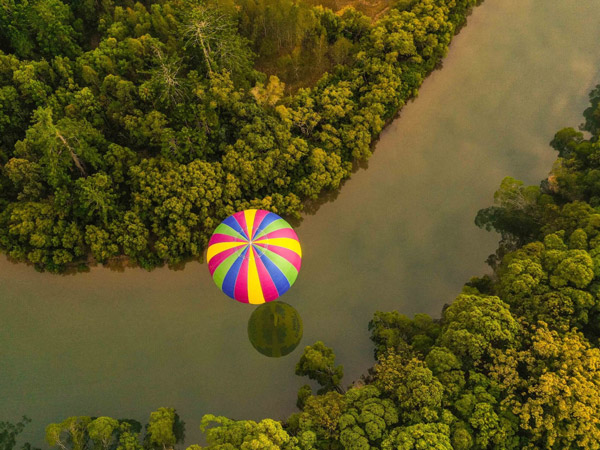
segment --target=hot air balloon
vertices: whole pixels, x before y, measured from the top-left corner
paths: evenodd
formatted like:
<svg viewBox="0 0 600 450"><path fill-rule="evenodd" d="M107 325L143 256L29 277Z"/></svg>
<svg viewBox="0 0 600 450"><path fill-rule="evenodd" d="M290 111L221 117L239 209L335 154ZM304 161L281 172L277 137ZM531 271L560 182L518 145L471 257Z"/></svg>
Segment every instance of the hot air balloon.
<svg viewBox="0 0 600 450"><path fill-rule="evenodd" d="M259 304L275 300L289 289L296 279L301 266L301 248L296 233L286 221L276 214L265 210L250 209L235 213L224 220L215 230L209 242L207 253L207 261L209 269L215 283L228 296L242 303Z"/></svg>
<svg viewBox="0 0 600 450"><path fill-rule="evenodd" d="M292 352L297 347L301 340L303 333L303 326L301 318L298 312L293 307L286 303L279 301L275 301L260 306L255 309L251 315L248 324L248 337L253 347L262 354L269 357L282 357Z"/></svg>

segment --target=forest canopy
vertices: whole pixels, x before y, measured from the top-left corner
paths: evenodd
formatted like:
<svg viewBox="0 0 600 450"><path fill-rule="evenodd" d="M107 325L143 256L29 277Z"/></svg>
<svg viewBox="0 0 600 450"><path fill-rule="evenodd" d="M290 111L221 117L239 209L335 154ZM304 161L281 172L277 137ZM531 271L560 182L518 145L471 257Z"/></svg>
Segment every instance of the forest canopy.
<svg viewBox="0 0 600 450"><path fill-rule="evenodd" d="M0 248L16 261L28 261L40 269L56 271L91 262L107 263L121 256L146 268L200 257L215 226L232 212L251 207L267 209L290 218L298 218L307 200L316 199L324 191L337 189L351 173L353 163L370 157L372 144L386 123L417 91L424 78L436 67L475 0L397 0L375 21L349 6L335 12L322 6L290 0L163 0L136 2L129 0L3 0L0 4Z"/></svg>

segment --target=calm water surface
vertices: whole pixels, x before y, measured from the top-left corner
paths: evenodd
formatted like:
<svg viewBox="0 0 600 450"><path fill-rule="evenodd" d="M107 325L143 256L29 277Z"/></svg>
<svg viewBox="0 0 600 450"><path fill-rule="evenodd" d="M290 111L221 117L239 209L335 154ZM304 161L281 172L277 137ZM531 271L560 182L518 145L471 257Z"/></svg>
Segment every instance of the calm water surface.
<svg viewBox="0 0 600 450"><path fill-rule="evenodd" d="M105 415L146 420L150 412L161 406L175 406L187 424L188 445L201 439L198 425L202 414L210 412L237 418L284 417L294 410L296 390L305 382L292 373L303 346L321 340L335 348L339 362L345 366L347 383L361 375L373 361L366 323L375 311L396 309L408 315L424 312L438 316L443 304L452 301L468 278L488 271L483 261L495 248L498 237L474 227L475 212L491 203L493 193L505 175L511 175L533 184L546 176L556 155L547 145L558 128L579 125L589 90L600 81L600 0L488 0L470 16L468 24L454 40L442 70L436 71L423 85L420 95L382 135L367 170L360 170L347 182L334 202L324 204L315 215L308 215L297 231L304 248L303 266L295 286L281 299L295 307L304 320L304 336L300 347L283 359L270 359L253 350L245 331L253 307L236 303L223 295L213 285L205 265L191 262L181 271L128 269L120 273L97 267L87 274L60 276L36 273L32 268L0 260L0 420L15 420L25 413L33 419L24 436L41 446L45 424L72 415Z"/></svg>

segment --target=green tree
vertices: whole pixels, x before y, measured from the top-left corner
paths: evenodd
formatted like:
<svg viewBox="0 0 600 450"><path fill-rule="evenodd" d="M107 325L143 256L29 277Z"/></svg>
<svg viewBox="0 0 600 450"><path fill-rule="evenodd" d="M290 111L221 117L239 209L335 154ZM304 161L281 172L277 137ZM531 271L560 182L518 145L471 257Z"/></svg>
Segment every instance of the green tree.
<svg viewBox="0 0 600 450"><path fill-rule="evenodd" d="M196 55L205 65L208 74L211 78L214 72L219 72L223 69L227 69L240 78L244 73L250 70L252 61L252 54L247 45L247 41L236 32L236 25L231 15L223 9L212 5L210 7L204 6L194 6L188 16L188 20L182 27L181 32L186 38L186 47L194 51Z"/></svg>
<svg viewBox="0 0 600 450"><path fill-rule="evenodd" d="M398 411L392 400L384 398L380 398L381 394L375 386L370 385L362 387L350 389L345 396L346 407L344 413L340 418L340 441L345 449L367 449L380 447L381 443L387 436L392 426L398 423Z"/></svg>
<svg viewBox="0 0 600 450"><path fill-rule="evenodd" d="M185 428L179 417L173 408L166 408L162 407L150 414L150 420L147 426L147 432L145 440L147 448L161 449L165 450L174 448L175 444L184 440L184 432Z"/></svg>
<svg viewBox="0 0 600 450"><path fill-rule="evenodd" d="M233 449L247 450L258 449L283 450L299 450L296 438L289 436L280 423L270 419L266 419L260 422L248 421L235 421L222 417L218 417L210 414L204 416L201 423L201 430L206 431L208 446L203 448L216 450ZM190 450L195 447L189 447Z"/></svg>
<svg viewBox="0 0 600 450"><path fill-rule="evenodd" d="M37 162L41 169L44 179L51 187L55 189L68 184L79 177L88 175L91 170L101 167L102 161L98 149L103 147L105 142L101 134L86 121L78 121L70 119L61 119L55 123L50 108L39 108L33 114L34 125L27 130L25 139L15 144L15 154L24 159Z"/></svg>
<svg viewBox="0 0 600 450"><path fill-rule="evenodd" d="M89 416L74 416L66 419L62 422L49 424L46 428L46 443L52 447L56 446L63 450L69 449L74 450L86 450L88 438L87 429L92 420Z"/></svg>
<svg viewBox="0 0 600 450"><path fill-rule="evenodd" d="M19 57L30 58L40 55L48 57L59 55L65 55L71 57L77 56L81 51L77 41L80 39L81 21L75 19L68 3L66 4L59 0L28 0L21 2L10 0L4 0L0 6L0 40L8 45Z"/></svg>
<svg viewBox="0 0 600 450"><path fill-rule="evenodd" d="M303 376L307 376L311 379L316 381L321 387L317 393L324 393L332 390L341 393L345 392L340 385L343 377L343 366L335 366L335 355L332 349L328 347L321 341L317 341L314 345L305 347L304 351L299 361L296 366L296 375Z"/></svg>
<svg viewBox="0 0 600 450"><path fill-rule="evenodd" d="M392 430L389 437L382 443L382 450L402 450L425 449L453 450L450 438L450 431L447 424L434 424L418 424L406 427L402 427Z"/></svg>
<svg viewBox="0 0 600 450"><path fill-rule="evenodd" d="M514 346L519 340L520 326L510 312L509 307L497 297L485 297L461 295L444 311L442 320L443 324L442 334L440 338L441 343L466 362L474 362L490 356L493 349L501 349Z"/></svg>
<svg viewBox="0 0 600 450"><path fill-rule="evenodd" d="M545 323L541 323L532 336L531 346L517 357L522 370L525 369L521 383L512 390L508 402L514 412L521 419L520 424L526 438L524 448L594 448L600 441L600 421L596 412L600 406L598 364L600 360L600 353L597 348L591 348L590 344L578 333L570 332L562 337L555 331L548 330Z"/></svg>
<svg viewBox="0 0 600 450"><path fill-rule="evenodd" d="M115 431L117 431L119 426L119 422L113 418L102 416L104 417L99 417L90 422L87 426L87 431L91 440L94 442L94 446L96 450L108 450L113 443Z"/></svg>

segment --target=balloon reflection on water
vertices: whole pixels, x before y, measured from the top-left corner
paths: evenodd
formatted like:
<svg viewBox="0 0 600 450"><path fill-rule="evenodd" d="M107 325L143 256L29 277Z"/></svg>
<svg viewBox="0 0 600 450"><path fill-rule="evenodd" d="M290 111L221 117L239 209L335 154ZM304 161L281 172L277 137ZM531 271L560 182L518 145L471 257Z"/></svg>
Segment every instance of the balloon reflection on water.
<svg viewBox="0 0 600 450"><path fill-rule="evenodd" d="M256 308L251 315L248 324L248 337L253 347L262 354L269 357L282 357L292 352L299 344L302 338L303 332L303 326L301 318L298 312L289 304L279 301L274 301L262 305Z"/></svg>

